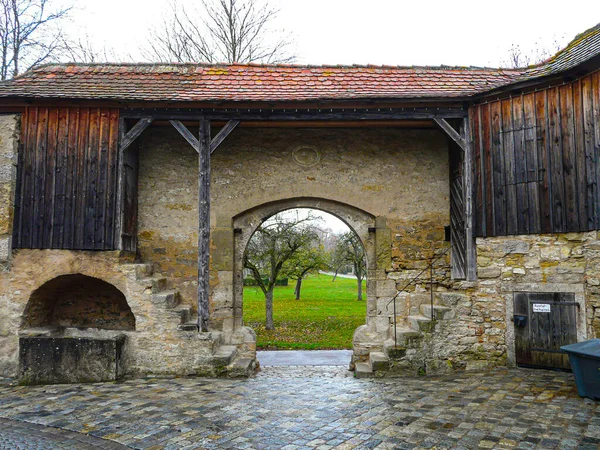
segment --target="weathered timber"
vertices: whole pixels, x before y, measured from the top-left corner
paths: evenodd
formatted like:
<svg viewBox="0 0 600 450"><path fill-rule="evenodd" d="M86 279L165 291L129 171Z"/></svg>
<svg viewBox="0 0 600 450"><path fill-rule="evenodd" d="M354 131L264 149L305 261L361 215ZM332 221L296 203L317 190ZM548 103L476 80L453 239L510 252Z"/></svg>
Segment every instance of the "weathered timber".
<svg viewBox="0 0 600 450"><path fill-rule="evenodd" d="M493 169L494 199L494 223L493 221L494 228L490 235L502 235L506 234L506 186L504 164L504 153L502 145L502 122L500 102L495 102L490 105L491 133L491 139L493 158Z"/></svg>
<svg viewBox="0 0 600 450"><path fill-rule="evenodd" d="M536 131L535 101L534 94L529 94L523 97L524 154L526 167L525 179L528 210L528 233L541 233L540 216L540 207L538 187L539 181L539 170Z"/></svg>
<svg viewBox="0 0 600 450"><path fill-rule="evenodd" d="M477 236L494 236L539 233L580 232L600 229L600 196L598 186L600 182L600 107L600 72L597 71L564 84L479 105L474 105L470 118L472 126L478 125L481 131L473 133L474 145L480 149L482 161L476 167L475 181L476 185ZM492 205L487 202L491 192L493 200Z"/></svg>
<svg viewBox="0 0 600 450"><path fill-rule="evenodd" d="M210 120L202 118L200 122L199 138L198 143L199 162L198 185L199 192L198 197L199 224L198 239L198 322L199 330L204 332L208 330L209 308L209 275L210 243L210 153L211 141Z"/></svg>
<svg viewBox="0 0 600 450"><path fill-rule="evenodd" d="M196 151L199 151L199 144L198 140L189 130L185 125L178 120L170 120L170 122L173 126L186 140Z"/></svg>
<svg viewBox="0 0 600 450"><path fill-rule="evenodd" d="M239 124L241 122L238 120L229 120L212 140L210 146L210 153L212 154L219 146L229 135Z"/></svg>
<svg viewBox="0 0 600 450"><path fill-rule="evenodd" d="M539 187L541 232L545 233L549 233L553 230L552 223L551 192L550 177L550 160L548 146L549 139L547 105L547 91L535 93L537 136L538 158L540 166L540 182Z"/></svg>
<svg viewBox="0 0 600 450"><path fill-rule="evenodd" d="M490 109L489 104L481 108L480 107L481 117L480 125L481 129L480 137L481 135L482 156L483 164L481 168L482 180L483 188L485 193L482 213L483 218L477 221L478 224L482 223L482 227L476 235L487 236L494 227L494 186L492 181L492 177L487 177L483 174L493 174L493 157L491 149L491 132Z"/></svg>
<svg viewBox="0 0 600 450"><path fill-rule="evenodd" d="M513 129L512 136L513 138L514 152L516 200L517 205L516 210L516 226L517 234L528 234L530 226L529 221L529 202L527 186L527 175L528 169L525 151L525 136L523 102L522 97L514 97L512 104Z"/></svg>
<svg viewBox="0 0 600 450"><path fill-rule="evenodd" d="M364 110L349 108L347 109L307 110L269 110L229 109L221 110L213 109L209 110L169 109L160 110L154 109L126 109L121 111L121 117L128 118L137 118L150 117L156 120L199 120L201 116L212 121L287 121L305 120L318 121L350 121L373 120L405 120L426 119L431 120L435 118L454 119L464 119L468 113L467 109L457 108L414 108L396 109L376 108Z"/></svg>
<svg viewBox="0 0 600 450"><path fill-rule="evenodd" d="M467 281L473 281L477 279L476 266L476 251L475 238L473 230L473 158L473 142L472 144L470 129L468 120L463 120L461 128L461 135L465 144L464 151L463 169L464 193L464 224L465 246L465 274Z"/></svg>
<svg viewBox="0 0 600 450"><path fill-rule="evenodd" d="M50 108L28 107L23 114L19 155L17 195L15 199L16 216L13 231L15 248L105 250L113 248L112 238L108 239L114 232L115 220L112 206L115 200L114 163L117 151L116 139L111 138L111 129L116 129L118 109L106 110L95 108Z"/></svg>
<svg viewBox="0 0 600 450"><path fill-rule="evenodd" d="M562 155L563 174L564 178L565 220L565 230L579 230L579 220L577 190L577 174L575 158L577 157L574 134L575 130L572 91L572 84L567 84L559 88L559 94L561 113L562 119L561 119Z"/></svg>
<svg viewBox="0 0 600 450"><path fill-rule="evenodd" d="M473 134L472 144L473 160L474 167L481 169L483 163L482 140L480 136L481 132L481 110L472 110L470 111L471 115L468 119L472 125L471 129ZM475 197L474 202L484 208L485 208L485 186L481 179L483 171L482 170L474 171L474 183L473 188ZM481 219L484 223L481 228L485 228L485 211L481 215ZM473 224L476 229L480 226L474 219L479 218L475 215L473 220Z"/></svg>
<svg viewBox="0 0 600 450"><path fill-rule="evenodd" d="M501 102L502 124L502 129L501 140L504 156L505 193L506 197L505 210L507 233L511 235L517 234L517 202L516 179L513 127L513 119L511 103L508 99Z"/></svg>
<svg viewBox="0 0 600 450"><path fill-rule="evenodd" d="M122 149L124 150L128 148L146 128L148 128L154 119L151 117L145 116L140 118L140 119L131 129L124 137L121 142Z"/></svg>
<svg viewBox="0 0 600 450"><path fill-rule="evenodd" d="M440 118L434 117L433 120L460 148L464 151L467 144L463 136L460 135L444 118Z"/></svg>
<svg viewBox="0 0 600 450"><path fill-rule="evenodd" d="M548 90L548 121L550 137L550 144L549 149L550 161L550 177L552 193L552 202L551 206L552 210L553 228L553 232L566 232L565 217L563 162L562 154L564 149L562 139L561 126L560 102L557 88Z"/></svg>
<svg viewBox="0 0 600 450"><path fill-rule="evenodd" d="M459 148L453 141L449 141L450 175L450 229L452 249L451 252L451 275L453 279L464 279L466 276L466 251L465 228L464 177L463 179L464 165L464 151Z"/></svg>

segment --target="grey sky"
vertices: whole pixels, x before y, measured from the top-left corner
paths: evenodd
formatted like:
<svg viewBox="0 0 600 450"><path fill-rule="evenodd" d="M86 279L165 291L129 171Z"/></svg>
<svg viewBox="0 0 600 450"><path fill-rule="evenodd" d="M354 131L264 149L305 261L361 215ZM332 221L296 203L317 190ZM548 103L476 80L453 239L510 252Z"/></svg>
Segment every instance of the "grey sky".
<svg viewBox="0 0 600 450"><path fill-rule="evenodd" d="M475 1L464 1L342 0L271 0L271 4L281 9L276 25L292 33L299 58L298 63L331 64L452 65L497 66L505 59L511 44L520 44L525 51L531 51L535 46L554 47L554 40L564 45L576 35L600 22L600 1L583 0L575 2L555 1L505 0L501 2ZM160 22L168 8L167 0L79 0L71 28L81 35L88 34L94 42L103 42L121 51L125 49L137 60L142 59L137 49L144 41L149 27ZM187 5L199 4L198 0L180 0Z"/></svg>

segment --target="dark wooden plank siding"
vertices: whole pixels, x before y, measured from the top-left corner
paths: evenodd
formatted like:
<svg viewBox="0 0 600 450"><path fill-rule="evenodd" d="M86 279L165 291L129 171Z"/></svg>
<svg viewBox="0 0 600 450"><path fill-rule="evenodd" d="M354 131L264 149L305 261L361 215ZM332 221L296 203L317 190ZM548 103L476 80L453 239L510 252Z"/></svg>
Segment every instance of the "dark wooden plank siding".
<svg viewBox="0 0 600 450"><path fill-rule="evenodd" d="M99 250L110 250L115 248L114 232L116 218L116 173L118 165L118 133L119 113L117 109L99 108L50 108L30 107L23 113L18 173L18 195L15 200L14 242L16 248L45 248Z"/></svg>
<svg viewBox="0 0 600 450"><path fill-rule="evenodd" d="M600 71L564 84L472 106L470 116L474 151L476 232L478 236L489 236L588 231L600 229Z"/></svg>

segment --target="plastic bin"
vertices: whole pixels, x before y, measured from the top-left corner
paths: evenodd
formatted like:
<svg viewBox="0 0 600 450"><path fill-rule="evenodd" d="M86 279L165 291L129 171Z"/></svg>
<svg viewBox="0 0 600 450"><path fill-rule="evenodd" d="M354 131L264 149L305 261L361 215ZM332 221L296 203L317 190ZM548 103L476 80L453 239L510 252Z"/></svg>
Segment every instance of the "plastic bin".
<svg viewBox="0 0 600 450"><path fill-rule="evenodd" d="M593 399L600 400L600 339L594 339L560 347L564 351L568 354L575 380L580 397L587 397Z"/></svg>

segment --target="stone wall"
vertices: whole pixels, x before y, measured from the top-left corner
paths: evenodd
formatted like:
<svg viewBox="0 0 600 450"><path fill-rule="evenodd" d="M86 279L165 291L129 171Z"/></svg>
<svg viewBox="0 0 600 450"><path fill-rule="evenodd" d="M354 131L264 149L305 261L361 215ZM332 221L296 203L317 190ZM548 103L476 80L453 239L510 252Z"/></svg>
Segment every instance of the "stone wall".
<svg viewBox="0 0 600 450"><path fill-rule="evenodd" d="M379 269L391 268L389 240L391 233L395 233L395 266L410 266L415 254L434 245L443 245L443 228L449 221L447 144L444 135L436 130L415 130L384 128L371 129L241 128L235 130L212 156L211 203L212 249L212 286L216 296L221 295L219 284L232 282L229 273L234 267L232 219L245 211L264 204L296 198L319 198L346 204L379 218L380 261L387 260ZM173 129L157 127L149 130L140 138L139 248L143 260L153 262L181 291L185 301L195 305L197 225L197 154ZM431 237L440 243L429 244Z"/></svg>
<svg viewBox="0 0 600 450"><path fill-rule="evenodd" d="M152 286L139 281L134 256L112 252L85 252L46 250L20 250L4 255L5 269L0 275L0 375L15 375L19 333L28 326L26 310L34 292L45 283L63 275L79 274L103 280L123 294L135 319L135 331L127 330L126 357L129 373L194 374L221 341L239 346L242 352L254 353L252 331L241 327L241 302L235 294L235 275L244 245L238 245L266 215L294 206L315 207L332 212L353 225L365 243L370 259L366 325L355 334L355 356L364 360L372 350L380 350L391 334L392 308L389 301L436 256L448 251L449 244L444 241L444 228L449 220L447 143L438 130L372 129L248 129L237 129L213 155L211 193L211 325L216 337L194 332L177 332L180 317L158 306ZM600 235L588 233L477 239L478 281L451 281L448 253L437 260L433 273L434 303L449 309L406 355L412 368L424 368L428 373L459 369L478 369L514 363L512 295L515 290L535 292L574 292L580 304L579 339L600 336ZM150 128L140 140L139 219L139 251L142 262L154 263L156 271L167 276L170 286L181 291L183 302L195 308L197 224L197 154L173 129L166 127ZM0 117L0 170L7 198L14 195L14 158L17 117ZM396 315L397 323L408 323L410 317L420 315L431 300L427 274L398 296ZM10 248L12 201L1 201L0 210L5 226L0 239ZM84 313L86 308L70 310L67 298L61 316Z"/></svg>
<svg viewBox="0 0 600 450"><path fill-rule="evenodd" d="M0 115L0 266L7 268L10 262L13 224L15 185L16 187L16 166L17 162L20 115Z"/></svg>
<svg viewBox="0 0 600 450"><path fill-rule="evenodd" d="M19 335L37 335L54 332L52 330L35 328L28 331L27 311L32 297L39 287L66 275L78 274L107 282L123 294L135 319L135 330L92 329L80 332L77 328L65 330L71 335L112 336L116 333L126 334L125 357L126 374L133 375L152 373L158 375L182 375L203 373L210 358L219 342L220 337L209 333L179 330L180 318L179 312L168 308L164 301L165 297L157 294L157 289L153 279L148 279L140 270L146 266L134 263L134 255L117 252L101 252L54 250L18 250L13 252L11 270L0 273L0 376L14 377L17 373L19 342ZM93 315L103 314L96 310Z"/></svg>
<svg viewBox="0 0 600 450"><path fill-rule="evenodd" d="M496 366L515 365L515 352L513 314L513 292L569 292L575 294L575 299L580 305L577 321L578 341L600 336L600 232L547 235L536 235L482 238L477 239L478 280L474 282L450 281L448 259L444 259L438 263L434 272L434 304L450 308L450 312L443 320L439 320L430 334L423 340L420 353L413 352L410 358L413 369L424 367L428 373L442 372L457 369L479 370ZM400 323L408 316L419 314L421 305L429 305L430 297L427 275L399 297L397 315ZM411 275L419 272L414 269L389 273L390 277L398 280L397 287L401 287Z"/></svg>

